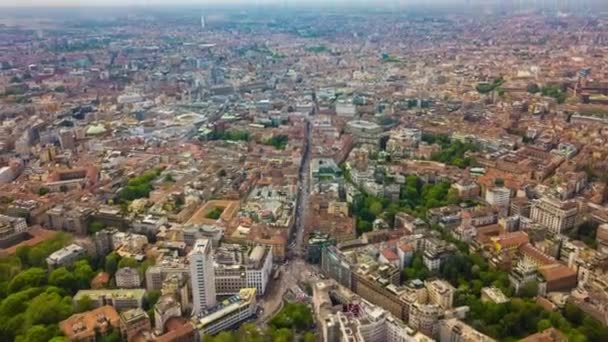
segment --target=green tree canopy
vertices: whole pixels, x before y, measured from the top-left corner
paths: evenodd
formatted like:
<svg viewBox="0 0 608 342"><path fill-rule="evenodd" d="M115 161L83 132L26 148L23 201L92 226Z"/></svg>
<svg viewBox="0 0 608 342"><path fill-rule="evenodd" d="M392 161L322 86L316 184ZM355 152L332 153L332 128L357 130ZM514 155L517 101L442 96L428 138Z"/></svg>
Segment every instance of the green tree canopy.
<svg viewBox="0 0 608 342"><path fill-rule="evenodd" d="M20 273L10 282L8 287L9 293L14 293L21 290L34 287L38 287L46 284L47 277L46 270L37 267L33 267L24 271Z"/></svg>
<svg viewBox="0 0 608 342"><path fill-rule="evenodd" d="M52 271L49 277L49 284L61 288L69 289L74 290L77 288L76 280L73 274L64 267L60 267Z"/></svg>

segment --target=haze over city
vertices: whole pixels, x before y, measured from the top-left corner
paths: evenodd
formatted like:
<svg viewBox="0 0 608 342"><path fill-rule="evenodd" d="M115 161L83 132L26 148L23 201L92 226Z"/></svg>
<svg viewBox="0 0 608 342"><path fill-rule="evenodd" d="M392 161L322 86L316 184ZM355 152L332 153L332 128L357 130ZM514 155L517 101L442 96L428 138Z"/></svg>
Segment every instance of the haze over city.
<svg viewBox="0 0 608 342"><path fill-rule="evenodd" d="M608 342L608 14L606 1L533 0L349 1L242 0L226 1L153 0L145 1L0 0L0 341L35 342L550 342Z"/></svg>

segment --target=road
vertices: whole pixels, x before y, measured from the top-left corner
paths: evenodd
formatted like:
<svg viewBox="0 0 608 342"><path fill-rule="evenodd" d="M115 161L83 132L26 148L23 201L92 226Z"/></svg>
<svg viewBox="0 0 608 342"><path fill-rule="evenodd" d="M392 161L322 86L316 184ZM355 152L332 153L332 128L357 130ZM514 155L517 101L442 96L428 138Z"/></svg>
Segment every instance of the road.
<svg viewBox="0 0 608 342"><path fill-rule="evenodd" d="M287 291L298 286L298 284L312 280L312 276L316 271L314 266L307 264L304 259L305 252L304 237L305 232L304 219L309 198L310 190L310 171L309 173L311 153L310 148L312 138L310 121L307 119L305 125L305 136L301 163L299 171L299 181L298 192L296 196L296 208L294 214L294 224L288 240L288 260L286 264L281 267L281 278L271 281L264 297L259 302L260 307L263 309L263 313L258 317L257 323L260 327L264 327L270 318L276 314L282 307L283 303L283 298ZM313 92L313 99L316 101L311 114L317 113L316 97Z"/></svg>
<svg viewBox="0 0 608 342"><path fill-rule="evenodd" d="M299 175L299 184L296 202L296 207L294 223L294 230L290 238L290 245L293 244L294 246L293 250L296 258L300 258L303 257L304 249L304 236L305 230L304 223L304 219L308 202L310 190L310 174L309 170L310 166L310 149L311 135L310 122L307 119L305 129L305 137L302 160Z"/></svg>

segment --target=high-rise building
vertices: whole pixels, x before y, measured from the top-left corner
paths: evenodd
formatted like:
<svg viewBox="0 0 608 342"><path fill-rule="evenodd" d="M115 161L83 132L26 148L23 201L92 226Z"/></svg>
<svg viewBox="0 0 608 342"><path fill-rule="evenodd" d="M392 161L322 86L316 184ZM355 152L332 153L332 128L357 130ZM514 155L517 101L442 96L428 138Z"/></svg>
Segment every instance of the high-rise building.
<svg viewBox="0 0 608 342"><path fill-rule="evenodd" d="M206 309L213 307L216 303L216 298L215 281L211 240L205 239L198 239L188 257L190 265L190 274L193 303L193 313L198 316Z"/></svg>

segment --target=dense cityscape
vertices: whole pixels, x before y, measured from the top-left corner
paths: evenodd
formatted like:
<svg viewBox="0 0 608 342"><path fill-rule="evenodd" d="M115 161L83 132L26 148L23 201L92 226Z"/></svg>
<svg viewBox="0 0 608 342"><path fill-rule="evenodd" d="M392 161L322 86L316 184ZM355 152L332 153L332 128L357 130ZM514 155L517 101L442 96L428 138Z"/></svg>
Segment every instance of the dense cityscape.
<svg viewBox="0 0 608 342"><path fill-rule="evenodd" d="M0 8L0 341L37 342L252 342L373 342L608 341L608 11L602 1L467 1L456 1L447 7L368 7L360 2L352 8L265 6L42 8Z"/></svg>

